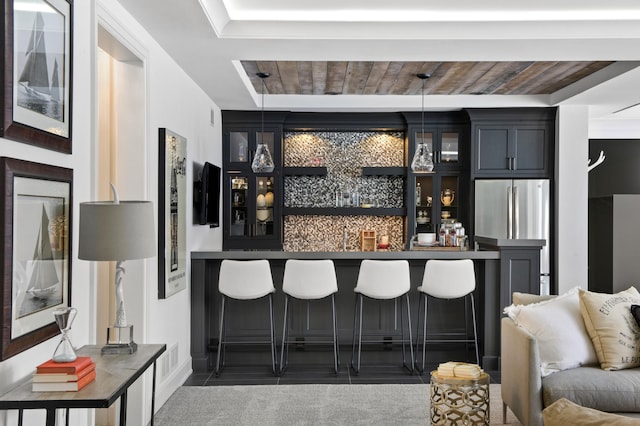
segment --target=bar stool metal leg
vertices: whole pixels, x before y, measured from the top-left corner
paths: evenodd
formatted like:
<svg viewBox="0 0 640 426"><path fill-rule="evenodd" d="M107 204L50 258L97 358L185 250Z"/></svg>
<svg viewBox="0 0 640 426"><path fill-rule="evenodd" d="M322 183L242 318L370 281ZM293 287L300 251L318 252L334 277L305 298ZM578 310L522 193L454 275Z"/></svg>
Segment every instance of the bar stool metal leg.
<svg viewBox="0 0 640 426"><path fill-rule="evenodd" d="M283 328L281 353L280 362L279 375L282 375L288 364L288 337L289 305L289 296L285 295L284 320Z"/></svg>
<svg viewBox="0 0 640 426"><path fill-rule="evenodd" d="M427 298L425 293L420 293L419 297L418 316L416 328L416 344L415 348L416 354L419 350L419 345L422 340L422 362L420 367L416 361L416 370L421 374L425 371L426 367L426 353L427 331ZM422 339L420 339L420 329L421 324L422 326ZM422 311L423 316L422 323L420 316Z"/></svg>
<svg viewBox="0 0 640 426"><path fill-rule="evenodd" d="M226 297L222 294L221 307L220 319L219 328L219 335L217 355L216 361L215 372L216 377L220 375L222 368L223 347L224 343L223 335L224 325L225 309L225 305Z"/></svg>
<svg viewBox="0 0 640 426"><path fill-rule="evenodd" d="M412 375L414 371L415 362L415 358L413 348L413 342L411 328L411 320L409 294L405 293L405 298L407 313L407 325L409 336L409 345L411 362L408 364L405 357L405 349L404 326L404 321L401 322L403 345L403 364L409 371Z"/></svg>
<svg viewBox="0 0 640 426"><path fill-rule="evenodd" d="M277 375L276 364L276 360L277 354L276 354L275 331L274 321L273 302L273 296L271 292L269 295L270 325L271 348L272 368L272 374Z"/></svg>
<svg viewBox="0 0 640 426"><path fill-rule="evenodd" d="M469 295L471 299L472 315L473 323L474 331L473 329L474 335L474 341L476 357L476 361L478 365L480 365L479 354L478 341L477 334L477 330L476 315L474 298L473 293L470 293Z"/></svg>
<svg viewBox="0 0 640 426"><path fill-rule="evenodd" d="M334 357L334 370L336 375L338 374L339 362L340 364L339 355L339 345L338 338L337 321L335 301L335 294L332 294L331 297L332 307L333 329L333 335Z"/></svg>
<svg viewBox="0 0 640 426"><path fill-rule="evenodd" d="M362 335L362 320L363 298L362 294L357 294L354 312L354 330L352 350L351 368L352 368L357 376L359 374L360 366L361 355ZM355 360L356 336L358 337L357 364L354 363Z"/></svg>

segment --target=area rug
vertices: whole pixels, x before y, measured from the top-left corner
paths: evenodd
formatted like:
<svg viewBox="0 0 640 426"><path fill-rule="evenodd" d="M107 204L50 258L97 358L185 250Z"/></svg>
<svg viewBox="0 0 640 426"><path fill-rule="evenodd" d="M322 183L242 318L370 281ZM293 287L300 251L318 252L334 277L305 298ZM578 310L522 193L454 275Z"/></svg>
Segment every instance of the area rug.
<svg viewBox="0 0 640 426"><path fill-rule="evenodd" d="M178 425L369 425L429 425L429 385L423 384L329 385L315 385L210 386L206 387L187 386L178 388L156 415L154 424L159 426ZM502 424L502 405L499 385L490 385L491 409L491 424ZM507 420L507 425L520 425L510 411Z"/></svg>

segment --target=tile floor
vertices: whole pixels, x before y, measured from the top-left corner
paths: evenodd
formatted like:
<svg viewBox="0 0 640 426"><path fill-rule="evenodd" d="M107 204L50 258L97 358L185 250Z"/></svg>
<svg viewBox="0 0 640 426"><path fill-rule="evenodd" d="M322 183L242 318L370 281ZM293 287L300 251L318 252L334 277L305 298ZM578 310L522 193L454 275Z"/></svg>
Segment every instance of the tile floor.
<svg viewBox="0 0 640 426"><path fill-rule="evenodd" d="M417 373L411 374L402 366L402 352L400 347L389 350L372 349L363 351L361 357L361 370L357 376L349 366L351 355L351 347L341 347L340 356L340 366L337 376L333 370L333 351L329 348L305 348L305 350L297 350L291 345L288 367L282 376L276 377L271 372L271 360L268 351L263 351L228 348L224 370L217 378L212 371L191 374L184 386L191 386L303 384L411 384L429 383L429 371L436 369L439 363L453 360L458 361L475 362L475 355L473 351L460 350L456 351L427 351L427 371L422 375ZM500 373L495 371L487 371L491 377L491 383L500 383Z"/></svg>

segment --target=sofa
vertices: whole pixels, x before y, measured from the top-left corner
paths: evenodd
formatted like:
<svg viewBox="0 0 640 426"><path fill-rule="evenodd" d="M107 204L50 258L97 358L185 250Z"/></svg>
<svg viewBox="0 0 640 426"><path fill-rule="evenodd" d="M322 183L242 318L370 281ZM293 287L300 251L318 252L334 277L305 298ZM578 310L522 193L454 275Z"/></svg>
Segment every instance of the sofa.
<svg viewBox="0 0 640 426"><path fill-rule="evenodd" d="M616 371L603 370L598 362L591 365L570 366L543 376L541 372L541 348L537 337L527 329L520 326L510 317L504 317L501 321L501 391L503 402L503 422L506 417L506 411L508 406L524 426L534 426L543 425L543 409L564 398L578 405L603 412L620 414L626 417L640 418L640 368L627 368ZM518 293L513 294L514 305L524 306L550 298ZM640 335L636 335L635 339L640 339Z"/></svg>

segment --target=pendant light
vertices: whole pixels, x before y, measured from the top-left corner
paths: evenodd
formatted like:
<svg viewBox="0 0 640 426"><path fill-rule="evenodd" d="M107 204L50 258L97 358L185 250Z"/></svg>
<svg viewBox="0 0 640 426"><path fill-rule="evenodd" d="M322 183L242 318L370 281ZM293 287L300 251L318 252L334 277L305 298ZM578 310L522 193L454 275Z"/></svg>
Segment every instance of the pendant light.
<svg viewBox="0 0 640 426"><path fill-rule="evenodd" d="M422 131L420 139L417 143L416 148L411 165L411 168L414 173L432 173L434 165L433 164L432 155L426 143L424 143L424 88L426 79L430 78L430 74L420 73L415 75L422 80L422 100L421 117Z"/></svg>
<svg viewBox="0 0 640 426"><path fill-rule="evenodd" d="M261 128L260 139L257 146L255 155L251 165L252 169L255 173L269 173L273 172L275 165L268 147L264 142L264 95L266 86L264 80L271 75L268 73L261 72L256 74L262 81L262 105L261 109L262 111L261 120L262 124Z"/></svg>

